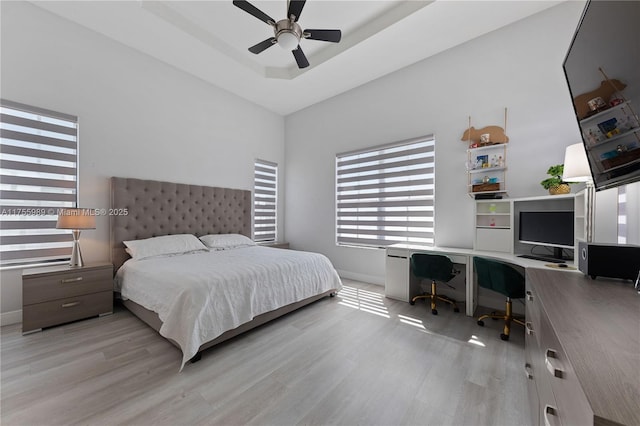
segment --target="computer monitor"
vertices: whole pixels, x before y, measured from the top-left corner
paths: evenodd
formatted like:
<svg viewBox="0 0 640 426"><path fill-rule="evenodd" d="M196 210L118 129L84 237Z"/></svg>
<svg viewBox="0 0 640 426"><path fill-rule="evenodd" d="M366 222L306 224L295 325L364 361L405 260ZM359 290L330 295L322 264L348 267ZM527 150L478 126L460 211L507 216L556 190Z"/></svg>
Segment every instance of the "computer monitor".
<svg viewBox="0 0 640 426"><path fill-rule="evenodd" d="M519 217L519 243L549 247L553 248L553 258L562 259L567 259L563 254L563 249L574 249L574 211L521 211Z"/></svg>

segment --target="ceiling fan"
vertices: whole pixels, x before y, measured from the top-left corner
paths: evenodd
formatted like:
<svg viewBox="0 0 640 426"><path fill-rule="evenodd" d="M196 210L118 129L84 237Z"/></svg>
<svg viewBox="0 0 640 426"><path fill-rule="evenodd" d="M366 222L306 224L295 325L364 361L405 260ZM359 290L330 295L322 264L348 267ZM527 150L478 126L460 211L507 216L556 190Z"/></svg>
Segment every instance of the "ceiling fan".
<svg viewBox="0 0 640 426"><path fill-rule="evenodd" d="M264 22L273 27L274 32L274 36L267 39L247 49L254 54L258 54L275 44L279 45L286 50L291 50L300 69L308 67L309 63L299 44L300 40L304 38L315 40L338 43L341 38L341 31L333 29L306 29L303 31L301 27L297 22L305 4L306 0L290 0L288 4L287 17L276 22L275 20L245 0L233 0L234 5Z"/></svg>

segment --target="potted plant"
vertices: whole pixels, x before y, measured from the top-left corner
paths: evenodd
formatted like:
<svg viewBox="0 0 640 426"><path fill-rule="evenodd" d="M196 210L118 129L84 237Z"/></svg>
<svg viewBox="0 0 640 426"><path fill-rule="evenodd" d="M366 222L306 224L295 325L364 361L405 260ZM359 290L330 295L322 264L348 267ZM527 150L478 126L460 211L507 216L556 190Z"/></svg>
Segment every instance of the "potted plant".
<svg viewBox="0 0 640 426"><path fill-rule="evenodd" d="M570 188L569 183L563 181L562 177L564 169L564 165L562 164L552 166L547 170L547 174L553 176L540 182L543 187L548 190L551 195L565 194L570 193Z"/></svg>

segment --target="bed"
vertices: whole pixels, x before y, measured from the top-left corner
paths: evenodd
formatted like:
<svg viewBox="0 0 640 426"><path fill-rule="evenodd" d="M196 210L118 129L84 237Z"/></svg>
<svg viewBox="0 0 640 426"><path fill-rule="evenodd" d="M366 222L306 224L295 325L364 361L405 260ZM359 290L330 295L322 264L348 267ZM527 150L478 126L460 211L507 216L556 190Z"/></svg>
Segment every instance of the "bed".
<svg viewBox="0 0 640 426"><path fill-rule="evenodd" d="M139 258L136 252L133 259L126 250L125 241L145 241L184 236L209 242L208 238L229 237L236 242L235 235L247 241L251 231L251 191L114 177L111 181L111 200L110 231L111 256L116 274L114 282L126 308L182 350L181 370L189 360L196 361L204 350L317 300L335 294L342 286L338 275L328 259L320 254L260 246L253 243L218 246L214 244L206 250L196 250L181 254Z"/></svg>

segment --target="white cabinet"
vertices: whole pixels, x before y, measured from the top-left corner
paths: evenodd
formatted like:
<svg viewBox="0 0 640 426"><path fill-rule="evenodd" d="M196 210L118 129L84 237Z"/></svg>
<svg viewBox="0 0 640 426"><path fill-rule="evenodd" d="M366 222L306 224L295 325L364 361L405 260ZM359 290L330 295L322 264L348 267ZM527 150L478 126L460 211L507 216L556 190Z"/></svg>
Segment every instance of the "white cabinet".
<svg viewBox="0 0 640 426"><path fill-rule="evenodd" d="M506 178L507 144L503 143L467 149L467 155L468 193L472 196L479 194L497 194L506 192Z"/></svg>
<svg viewBox="0 0 640 426"><path fill-rule="evenodd" d="M474 250L485 251L493 251L509 253L512 252L513 240L513 234L512 205L510 200L477 200L475 207L475 229Z"/></svg>
<svg viewBox="0 0 640 426"><path fill-rule="evenodd" d="M396 250L388 248L386 252L385 291L385 297L408 302L410 301L410 288L409 283L410 279L409 250Z"/></svg>

